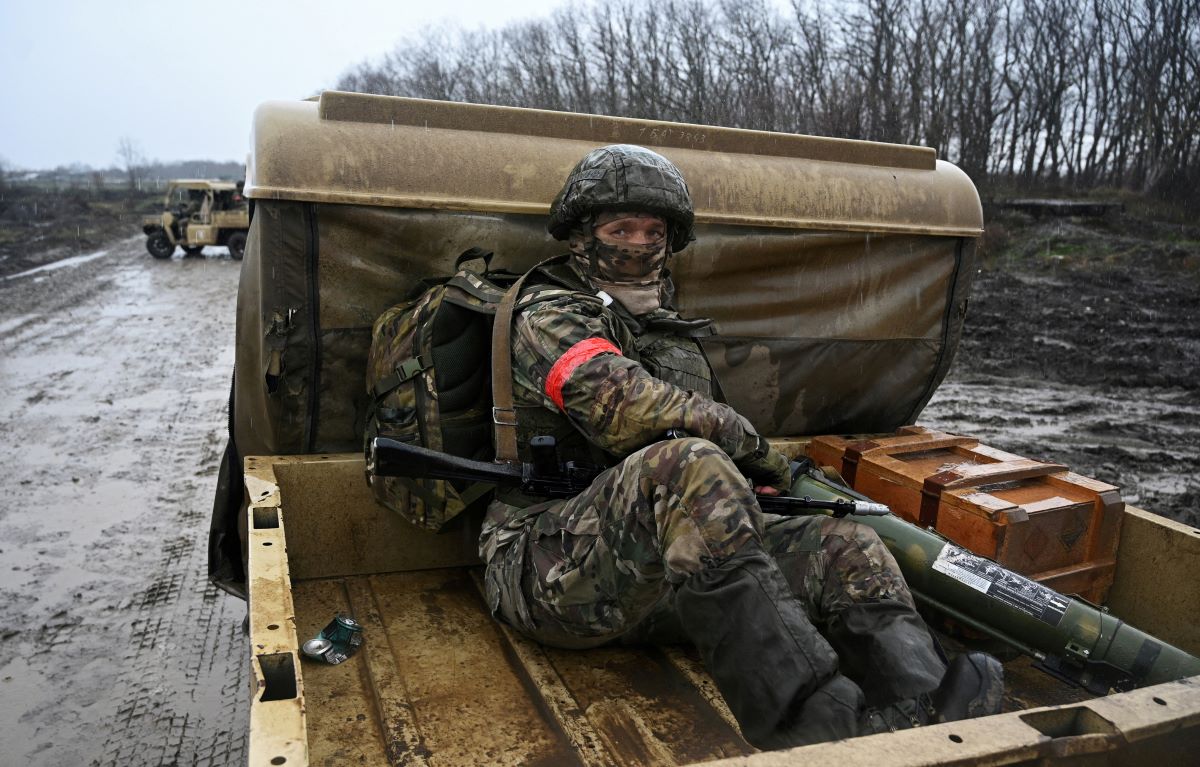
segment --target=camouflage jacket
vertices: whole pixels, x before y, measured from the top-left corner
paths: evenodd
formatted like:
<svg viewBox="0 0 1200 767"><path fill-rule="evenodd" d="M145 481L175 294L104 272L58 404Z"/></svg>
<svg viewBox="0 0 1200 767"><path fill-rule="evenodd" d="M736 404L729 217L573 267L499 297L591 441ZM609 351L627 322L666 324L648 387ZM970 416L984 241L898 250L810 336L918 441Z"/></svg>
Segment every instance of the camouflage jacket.
<svg viewBox="0 0 1200 767"><path fill-rule="evenodd" d="M657 324L687 326L673 310L661 309L637 320L619 315L617 305L606 306L602 297L560 285L544 285L526 290L518 303L513 335L514 397L522 427L522 448L533 433L552 433L559 438L560 448L577 434L608 457L608 466L644 446L663 439L668 429L677 428L715 443L736 462L752 454L759 445L759 436L750 422L727 405L713 400L707 381L712 373L696 342L688 338L666 350L666 366L662 345L646 360L644 335ZM685 372L690 365L703 367L702 380ZM684 364L672 364L671 355Z"/></svg>

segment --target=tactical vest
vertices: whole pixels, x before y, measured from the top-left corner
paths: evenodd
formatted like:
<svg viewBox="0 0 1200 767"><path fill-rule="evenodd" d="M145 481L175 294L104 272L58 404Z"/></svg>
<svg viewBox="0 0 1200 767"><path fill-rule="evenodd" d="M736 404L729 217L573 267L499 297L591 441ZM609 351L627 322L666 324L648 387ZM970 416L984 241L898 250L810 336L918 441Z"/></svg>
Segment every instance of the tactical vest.
<svg viewBox="0 0 1200 767"><path fill-rule="evenodd" d="M652 376L680 388L723 399L699 340L716 332L710 319L683 320L671 309L660 310L639 318L632 315L616 300L607 307L620 320L618 341L624 356L640 363ZM528 446L532 436L553 435L558 441L560 461L574 461L608 467L624 457L605 454L586 440L561 412L544 407L518 404L518 454L524 462L530 460ZM555 291L546 292L547 285L592 295L594 291L582 281L566 261L540 267L537 276L544 278L522 291L522 298L538 292L546 293L545 299L561 295ZM536 305L535 301L518 307L523 312Z"/></svg>

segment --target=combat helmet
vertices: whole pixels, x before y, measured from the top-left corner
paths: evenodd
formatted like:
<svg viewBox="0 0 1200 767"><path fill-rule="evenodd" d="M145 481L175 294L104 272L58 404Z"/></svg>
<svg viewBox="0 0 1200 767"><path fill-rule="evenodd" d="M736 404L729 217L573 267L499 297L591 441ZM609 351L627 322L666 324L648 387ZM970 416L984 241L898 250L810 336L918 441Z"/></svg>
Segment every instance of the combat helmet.
<svg viewBox="0 0 1200 767"><path fill-rule="evenodd" d="M632 210L652 212L664 217L669 226L670 251L675 252L683 249L694 237L694 214L689 190L678 168L664 157L648 149L635 145L619 144L599 148L590 152L575 166L551 207L548 230L557 240L566 240L574 226L605 210Z"/></svg>

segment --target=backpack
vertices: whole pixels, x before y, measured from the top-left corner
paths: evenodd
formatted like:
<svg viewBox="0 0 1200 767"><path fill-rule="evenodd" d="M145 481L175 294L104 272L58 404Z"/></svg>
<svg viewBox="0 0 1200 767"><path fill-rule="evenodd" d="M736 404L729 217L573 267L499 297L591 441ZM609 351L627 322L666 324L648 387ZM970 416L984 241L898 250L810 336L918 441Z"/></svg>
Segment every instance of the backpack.
<svg viewBox="0 0 1200 767"><path fill-rule="evenodd" d="M474 247L457 257L454 276L431 284L424 280L413 297L384 311L374 322L365 378L369 401L364 438L367 446L375 436L388 437L462 457L486 461L494 457L492 426L491 343L493 319L507 287L520 276L487 271L492 254ZM485 506L492 490L487 484L419 478L370 476L366 477L377 500L418 527L437 532L446 531L448 523L468 511ZM465 262L477 259L484 261L483 274L462 266Z"/></svg>

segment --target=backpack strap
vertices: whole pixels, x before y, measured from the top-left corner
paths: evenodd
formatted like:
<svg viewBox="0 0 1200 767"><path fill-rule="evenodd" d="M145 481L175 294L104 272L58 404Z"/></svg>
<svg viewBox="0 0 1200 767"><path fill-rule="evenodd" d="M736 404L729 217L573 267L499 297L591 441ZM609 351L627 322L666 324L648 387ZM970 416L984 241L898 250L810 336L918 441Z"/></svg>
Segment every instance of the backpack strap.
<svg viewBox="0 0 1200 767"><path fill-rule="evenodd" d="M495 440L495 462L514 464L519 462L517 439L517 418L514 403L512 368L511 330L515 306L528 277L561 256L557 256L540 263L525 273L508 289L499 305L493 326L491 356L492 363L493 417Z"/></svg>
<svg viewBox="0 0 1200 767"><path fill-rule="evenodd" d="M382 378L376 383L371 392L374 403L378 403L393 391L401 385L411 379L431 366L422 356L417 355L403 361L396 366L391 374Z"/></svg>
<svg viewBox="0 0 1200 767"><path fill-rule="evenodd" d="M488 251L476 246L463 251L456 259L455 264L455 272L459 271L466 262L477 259L484 261L484 270L485 274L490 268L490 264L494 254L492 251Z"/></svg>

